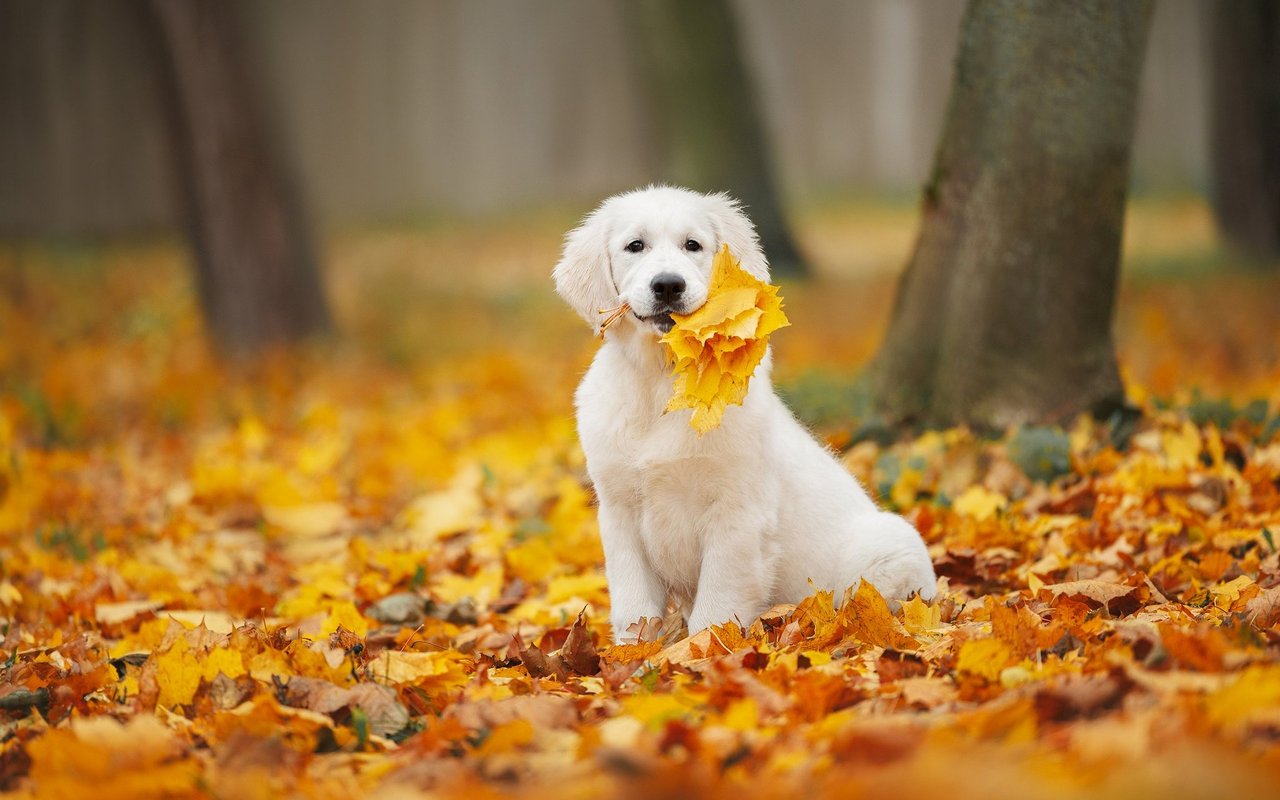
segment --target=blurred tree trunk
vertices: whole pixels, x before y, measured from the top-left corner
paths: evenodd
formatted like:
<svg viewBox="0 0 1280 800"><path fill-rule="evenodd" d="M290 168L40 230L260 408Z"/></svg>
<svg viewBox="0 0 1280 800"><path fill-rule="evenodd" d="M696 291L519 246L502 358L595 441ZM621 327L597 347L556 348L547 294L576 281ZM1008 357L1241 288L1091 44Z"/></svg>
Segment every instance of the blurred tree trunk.
<svg viewBox="0 0 1280 800"><path fill-rule="evenodd" d="M806 271L782 213L756 97L743 63L735 20L727 0L643 0L633 7L639 21L642 55L658 108L662 153L668 179L700 191L727 191L741 201L756 225L762 245L775 275L799 275Z"/></svg>
<svg viewBox="0 0 1280 800"><path fill-rule="evenodd" d="M1211 5L1212 122L1211 131L1214 178L1214 205L1219 224L1229 241L1253 257L1262 260L1280 259L1280 5L1273 0L1216 0Z"/></svg>
<svg viewBox="0 0 1280 800"><path fill-rule="evenodd" d="M208 329L223 352L235 357L253 355L269 345L293 342L329 331L330 319L302 207L255 92L244 41L235 16L236 4L222 0L148 0L145 12L160 47L162 100L171 133L186 223L194 255L200 301Z"/></svg>
<svg viewBox="0 0 1280 800"><path fill-rule="evenodd" d="M924 190L921 227L912 258L900 282L887 338L870 368L870 384L877 406L891 418L943 425L965 422L989 429L1032 420L1063 420L1088 409L1101 414L1122 405L1124 397L1111 335L1138 81L1152 9L1151 0L1116 3L1111 0L970 0L962 24L950 105L929 185Z"/></svg>

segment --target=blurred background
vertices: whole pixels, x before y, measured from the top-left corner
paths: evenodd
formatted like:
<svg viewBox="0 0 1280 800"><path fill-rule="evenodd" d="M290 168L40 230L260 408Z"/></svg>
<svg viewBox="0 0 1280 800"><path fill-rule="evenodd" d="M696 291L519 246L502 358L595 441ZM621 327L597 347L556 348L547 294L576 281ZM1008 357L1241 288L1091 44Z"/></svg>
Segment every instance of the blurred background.
<svg viewBox="0 0 1280 800"><path fill-rule="evenodd" d="M76 360L93 376L103 355L86 355L87 341L146 341L164 363L216 358L216 352L245 353L321 330L358 350L401 365L488 347L552 358L569 348L572 370L590 356L591 338L552 294L549 276L564 232L602 199L617 191L663 179L737 192L760 224L797 324L777 340L783 380L818 388L806 415L820 419L826 402L876 351L919 226L918 206L947 115L963 0L736 0L713 3L630 3L619 0L392 0L360 5L332 0L208 3L0 0L0 335L10 342L0 361L5 383L56 395L48 371ZM1122 369L1139 399L1194 391L1244 400L1278 393L1275 245L1230 242L1212 202L1225 152L1240 151L1229 120L1215 104L1214 82L1232 48L1215 44L1210 0L1157 0L1141 64L1116 335ZM739 144L729 158L699 139L717 114ZM718 65L686 60L706 42L719 42ZM255 318L295 318L255 330ZM808 381L814 371L837 376L833 384ZM734 184L750 172L759 185Z"/></svg>
<svg viewBox="0 0 1280 800"><path fill-rule="evenodd" d="M660 114L644 73L641 34L624 1L558 0L528 4L506 0L388 0L364 6L333 0L233 3L247 40L243 51L271 122L295 164L310 208L325 228L418 221L441 215L501 215L556 205L583 210L603 196L660 178ZM857 195L913 202L930 166L946 108L963 0L800 0L788 3L733 1L743 60L756 89L780 188L791 208ZM45 0L4 0L0 30L0 231L7 235L125 234L166 229L178 224L162 111L144 29L127 4ZM1158 0L1142 78L1133 163L1133 186L1143 193L1203 193L1209 186L1206 1Z"/></svg>

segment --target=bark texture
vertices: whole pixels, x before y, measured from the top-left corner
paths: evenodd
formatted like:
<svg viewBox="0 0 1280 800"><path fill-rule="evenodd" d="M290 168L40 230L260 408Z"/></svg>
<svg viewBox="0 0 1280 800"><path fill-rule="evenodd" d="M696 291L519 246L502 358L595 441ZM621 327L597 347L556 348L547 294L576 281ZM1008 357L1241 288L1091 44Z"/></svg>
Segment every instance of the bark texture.
<svg viewBox="0 0 1280 800"><path fill-rule="evenodd" d="M1056 2L1052 0L970 0L963 20L950 104L931 179L924 193L921 228L911 260L900 282L887 337L869 372L876 404L891 418L940 425L966 423L992 429L1029 421L1063 420L1083 411L1103 412L1124 402L1111 333L1138 81L1152 9L1150 0Z"/></svg>
<svg viewBox="0 0 1280 800"><path fill-rule="evenodd" d="M1209 11L1211 16L1212 110L1211 131L1214 186L1213 199L1219 225L1230 242L1258 260L1280 260L1280 5L1273 0L1214 0Z"/></svg>
<svg viewBox="0 0 1280 800"><path fill-rule="evenodd" d="M273 344L295 342L330 330L330 319L300 201L251 82L247 52L234 14L238 4L214 0L149 0L145 12L159 46L159 80L173 147L186 225L193 250L200 301L208 329L223 352L234 357L249 356Z"/></svg>
<svg viewBox="0 0 1280 800"><path fill-rule="evenodd" d="M665 178L700 191L727 191L743 203L755 224L775 275L796 275L806 271L782 213L757 99L741 55L736 22L727 0L643 0L634 6L642 40L639 47L657 106Z"/></svg>

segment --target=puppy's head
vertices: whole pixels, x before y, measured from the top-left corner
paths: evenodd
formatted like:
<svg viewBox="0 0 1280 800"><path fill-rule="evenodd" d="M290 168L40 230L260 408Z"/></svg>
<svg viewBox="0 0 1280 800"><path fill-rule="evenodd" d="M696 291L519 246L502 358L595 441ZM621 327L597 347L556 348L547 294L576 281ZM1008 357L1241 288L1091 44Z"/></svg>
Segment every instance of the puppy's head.
<svg viewBox="0 0 1280 800"><path fill-rule="evenodd" d="M734 199L723 193L706 195L676 187L653 187L631 191L609 198L566 237L563 254L553 273L557 292L595 329L602 321L601 311L627 302L633 312L618 323L636 326L659 335L672 327L671 313L690 313L706 302L713 257L725 243L746 271L768 282L768 264L758 244L754 227Z"/></svg>

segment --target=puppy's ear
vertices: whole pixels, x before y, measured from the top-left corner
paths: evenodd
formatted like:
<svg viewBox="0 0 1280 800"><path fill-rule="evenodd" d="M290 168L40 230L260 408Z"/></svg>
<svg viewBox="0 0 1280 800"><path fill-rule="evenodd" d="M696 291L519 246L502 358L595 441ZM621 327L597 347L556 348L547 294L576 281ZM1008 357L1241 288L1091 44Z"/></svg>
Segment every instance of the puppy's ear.
<svg viewBox="0 0 1280 800"><path fill-rule="evenodd" d="M724 192L707 196L711 206L711 217L720 242L728 245L733 255L740 259L742 268L754 277L769 282L769 264L760 246L754 225L742 210L739 202Z"/></svg>
<svg viewBox="0 0 1280 800"><path fill-rule="evenodd" d="M610 276L608 237L608 225L599 208L583 220L579 226L567 234L561 259L552 272L557 293L596 330L604 318L600 311L618 305L617 290Z"/></svg>

